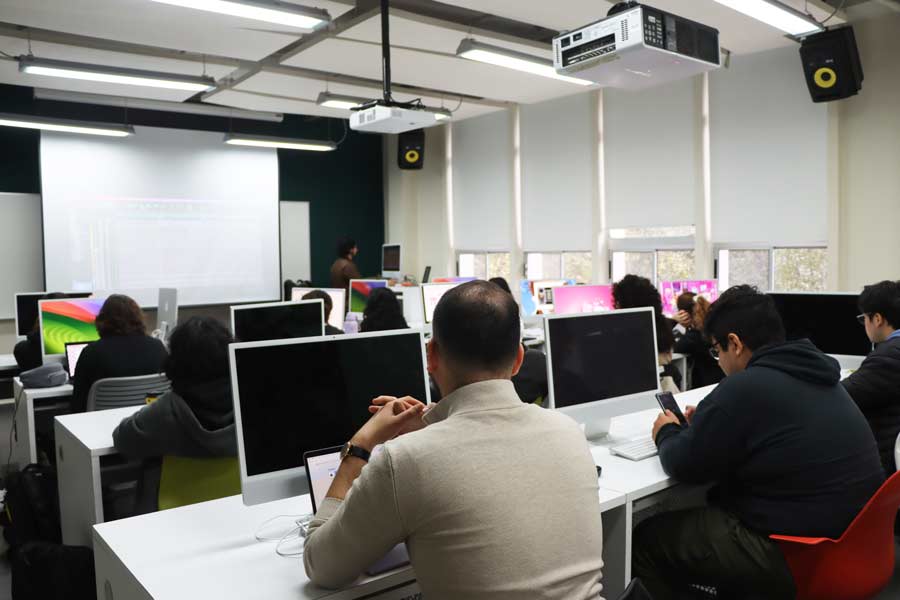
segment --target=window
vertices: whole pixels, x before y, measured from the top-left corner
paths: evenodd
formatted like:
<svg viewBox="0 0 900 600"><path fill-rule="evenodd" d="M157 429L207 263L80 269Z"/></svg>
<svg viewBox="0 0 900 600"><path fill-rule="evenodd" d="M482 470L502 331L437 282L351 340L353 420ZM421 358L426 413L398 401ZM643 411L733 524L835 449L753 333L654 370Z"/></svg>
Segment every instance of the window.
<svg viewBox="0 0 900 600"><path fill-rule="evenodd" d="M827 252L825 248L774 248L773 253L773 275L775 291L798 291L802 292L815 291L825 291L827 283Z"/></svg>
<svg viewBox="0 0 900 600"><path fill-rule="evenodd" d="M771 290L770 277L770 253L768 249L758 250L741 250L723 249L718 252L718 277L720 292L732 286L746 284L754 286L763 291Z"/></svg>
<svg viewBox="0 0 900 600"><path fill-rule="evenodd" d="M656 272L657 282L690 280L694 278L695 268L695 254L693 250L661 250L656 252Z"/></svg>
<svg viewBox="0 0 900 600"><path fill-rule="evenodd" d="M695 271L694 266L695 255L693 250L658 250L654 251L641 251L635 252L627 251L613 252L612 281L620 281L625 275L632 274L647 278L656 285L663 281L676 281L693 279Z"/></svg>
<svg viewBox="0 0 900 600"><path fill-rule="evenodd" d="M468 252L458 254L458 276L463 277L475 277L479 279L489 279L493 277L502 277L509 281L511 272L510 265L510 254L498 252Z"/></svg>
<svg viewBox="0 0 900 600"><path fill-rule="evenodd" d="M612 280L616 282L621 280L625 275L632 274L644 277L653 281L655 276L655 256L653 251L648 252L613 252Z"/></svg>
<svg viewBox="0 0 900 600"><path fill-rule="evenodd" d="M553 279L572 279L581 284L586 284L592 282L593 278L592 270L593 266L591 252L545 252L541 253L531 252L526 254L526 277L530 280Z"/></svg>
<svg viewBox="0 0 900 600"><path fill-rule="evenodd" d="M660 238L682 238L693 237L695 234L695 226L691 225L689 226L659 227L631 228L618 228L610 229L609 235L611 239L637 239Z"/></svg>

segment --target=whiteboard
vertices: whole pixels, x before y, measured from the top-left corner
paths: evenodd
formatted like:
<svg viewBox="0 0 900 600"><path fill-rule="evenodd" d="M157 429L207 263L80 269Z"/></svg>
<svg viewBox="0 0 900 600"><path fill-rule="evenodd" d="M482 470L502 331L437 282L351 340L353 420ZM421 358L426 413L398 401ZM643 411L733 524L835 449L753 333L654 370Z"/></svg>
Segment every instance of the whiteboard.
<svg viewBox="0 0 900 600"><path fill-rule="evenodd" d="M14 293L44 291L43 248L42 237L41 198L38 194L0 193L0 223L4 224L0 237L0 262L3 266L0 276L0 319L10 319L15 318Z"/></svg>
<svg viewBox="0 0 900 600"><path fill-rule="evenodd" d="M282 280L291 279L295 281L300 280L311 280L309 202L289 201L280 201L281 268Z"/></svg>

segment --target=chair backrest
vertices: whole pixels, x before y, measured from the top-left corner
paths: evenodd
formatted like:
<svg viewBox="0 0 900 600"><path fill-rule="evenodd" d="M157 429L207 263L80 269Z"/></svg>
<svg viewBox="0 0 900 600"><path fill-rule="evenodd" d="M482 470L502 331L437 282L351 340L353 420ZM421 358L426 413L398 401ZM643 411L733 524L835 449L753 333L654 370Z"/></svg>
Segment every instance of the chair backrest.
<svg viewBox="0 0 900 600"><path fill-rule="evenodd" d="M164 510L235 495L241 493L239 464L237 457L217 458L192 458L168 456L163 458L158 497L158 510Z"/></svg>
<svg viewBox="0 0 900 600"><path fill-rule="evenodd" d="M171 390L171 383L162 373L144 376L109 378L99 380L93 384L89 392L86 411L104 410L145 404L147 396L159 396Z"/></svg>
<svg viewBox="0 0 900 600"><path fill-rule="evenodd" d="M851 538L853 542L860 545L879 547L879 542L889 541L888 545L893 546L894 524L900 504L900 472L893 474L876 492L854 519L839 539L838 544ZM880 548L887 547L881 544Z"/></svg>

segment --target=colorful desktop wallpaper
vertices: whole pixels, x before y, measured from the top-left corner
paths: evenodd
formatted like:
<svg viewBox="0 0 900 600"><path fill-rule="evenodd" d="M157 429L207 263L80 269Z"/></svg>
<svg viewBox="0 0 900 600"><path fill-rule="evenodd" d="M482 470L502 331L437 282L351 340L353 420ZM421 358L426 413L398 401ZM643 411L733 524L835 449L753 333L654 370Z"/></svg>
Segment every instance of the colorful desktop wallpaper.
<svg viewBox="0 0 900 600"><path fill-rule="evenodd" d="M99 339L95 324L95 319L106 299L87 298L89 299L70 299L45 301L40 304L44 350L44 355L65 354L65 343L94 341Z"/></svg>
<svg viewBox="0 0 900 600"><path fill-rule="evenodd" d="M676 301L679 295L684 292L691 292L704 297L711 303L716 301L719 295L718 288L718 282L715 280L688 280L686 281L662 282L660 286L660 293L662 298L663 310L664 314L671 316L678 312Z"/></svg>
<svg viewBox="0 0 900 600"><path fill-rule="evenodd" d="M442 277L438 278L433 278L430 283L464 283L476 280L478 278L472 277Z"/></svg>
<svg viewBox="0 0 900 600"><path fill-rule="evenodd" d="M349 312L358 313L363 313L367 305L368 299L372 289L386 287L388 282L377 280L352 280L350 286L350 305Z"/></svg>
<svg viewBox="0 0 900 600"><path fill-rule="evenodd" d="M573 314L613 310L614 306L611 285L587 285L585 286L569 286L554 288L553 294L555 314Z"/></svg>

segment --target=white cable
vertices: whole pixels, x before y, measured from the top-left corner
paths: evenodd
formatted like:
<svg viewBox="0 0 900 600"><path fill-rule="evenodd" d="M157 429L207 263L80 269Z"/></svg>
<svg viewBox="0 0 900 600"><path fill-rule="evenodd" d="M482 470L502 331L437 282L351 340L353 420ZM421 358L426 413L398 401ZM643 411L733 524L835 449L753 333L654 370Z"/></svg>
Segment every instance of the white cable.
<svg viewBox="0 0 900 600"><path fill-rule="evenodd" d="M303 549L295 553L285 553L281 551L281 547L288 538L299 533L298 538L305 537L304 525L299 525L281 538L276 545L275 550L277 555L282 557L289 558L297 557L303 555Z"/></svg>
<svg viewBox="0 0 900 600"><path fill-rule="evenodd" d="M291 515L278 515L263 522L257 529L254 535L257 542L281 542L285 536L277 537L264 537L259 534L269 524L279 519L293 519L296 525L291 531L291 532L295 531L301 527L300 523L308 523L312 516L308 514L295 514Z"/></svg>

